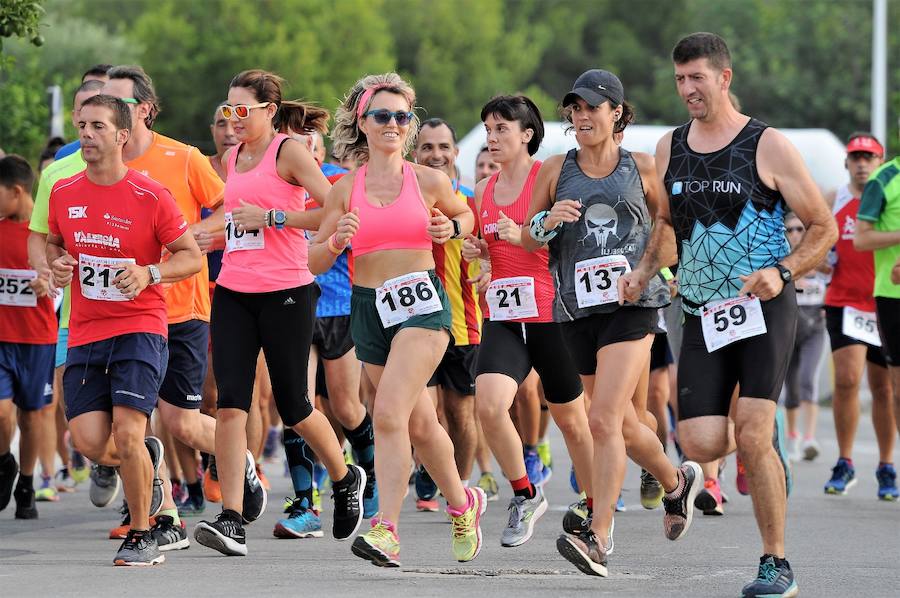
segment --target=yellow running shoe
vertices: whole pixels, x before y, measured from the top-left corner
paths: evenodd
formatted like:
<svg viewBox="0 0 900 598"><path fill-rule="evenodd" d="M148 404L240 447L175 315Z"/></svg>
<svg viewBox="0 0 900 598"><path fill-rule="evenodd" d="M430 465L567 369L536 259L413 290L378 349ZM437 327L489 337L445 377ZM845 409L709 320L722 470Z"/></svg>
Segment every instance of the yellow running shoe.
<svg viewBox="0 0 900 598"><path fill-rule="evenodd" d="M456 512L448 506L448 513L451 517L452 533L452 546L454 557L460 562L467 562L473 560L480 552L482 545L482 536L480 526L480 519L486 508L487 499L484 491L479 487L465 489L471 500L471 505L464 512Z"/></svg>
<svg viewBox="0 0 900 598"><path fill-rule="evenodd" d="M394 525L381 517L371 519L371 529L366 533L357 537L352 544L352 552L357 556L370 561L376 566L387 567L400 567L399 554L400 549L399 538L394 530Z"/></svg>

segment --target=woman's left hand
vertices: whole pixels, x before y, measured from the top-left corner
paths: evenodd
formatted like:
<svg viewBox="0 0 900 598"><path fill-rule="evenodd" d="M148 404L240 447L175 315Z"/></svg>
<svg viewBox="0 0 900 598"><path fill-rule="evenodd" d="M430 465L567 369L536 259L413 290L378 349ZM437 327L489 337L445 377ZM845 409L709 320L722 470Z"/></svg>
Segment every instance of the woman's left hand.
<svg viewBox="0 0 900 598"><path fill-rule="evenodd" d="M235 225L240 231L257 230L266 228L266 215L267 211L260 207L249 204L241 199L240 202L241 206L232 211L232 218Z"/></svg>

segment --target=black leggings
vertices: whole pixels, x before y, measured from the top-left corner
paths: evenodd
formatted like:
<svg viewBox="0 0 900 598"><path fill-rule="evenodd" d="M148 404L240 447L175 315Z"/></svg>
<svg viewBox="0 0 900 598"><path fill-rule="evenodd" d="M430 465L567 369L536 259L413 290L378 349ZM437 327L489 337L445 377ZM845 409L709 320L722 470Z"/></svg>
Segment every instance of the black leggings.
<svg viewBox="0 0 900 598"><path fill-rule="evenodd" d="M218 392L218 408L237 408L248 412L251 404L258 355L262 347L271 380L275 404L285 426L290 427L302 421L312 413L313 408L308 397L307 371L317 297L314 283L296 288L264 293L239 293L218 285L213 298L211 320L213 366Z"/></svg>

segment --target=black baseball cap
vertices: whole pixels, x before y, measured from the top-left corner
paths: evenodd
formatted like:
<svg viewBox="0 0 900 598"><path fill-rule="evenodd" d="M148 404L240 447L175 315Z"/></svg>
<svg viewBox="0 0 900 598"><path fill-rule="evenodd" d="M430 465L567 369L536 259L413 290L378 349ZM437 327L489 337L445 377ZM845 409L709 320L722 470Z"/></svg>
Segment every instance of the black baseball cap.
<svg viewBox="0 0 900 598"><path fill-rule="evenodd" d="M618 77L609 71L598 69L591 69L580 75L573 84L573 89L563 98L563 107L574 103L579 97L592 106L597 106L608 99L614 107L620 105L624 102L624 88Z"/></svg>

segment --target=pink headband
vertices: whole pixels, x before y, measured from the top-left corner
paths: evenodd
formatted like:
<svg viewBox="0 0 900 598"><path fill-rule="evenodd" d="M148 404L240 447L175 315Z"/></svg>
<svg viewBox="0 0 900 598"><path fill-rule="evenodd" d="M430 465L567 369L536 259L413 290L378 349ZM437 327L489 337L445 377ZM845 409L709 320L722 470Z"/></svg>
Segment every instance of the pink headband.
<svg viewBox="0 0 900 598"><path fill-rule="evenodd" d="M383 84L377 84L365 90L362 95L358 104L357 111L357 117L360 118L364 115L365 108L374 94L378 91L392 86L392 85L381 83Z"/></svg>

